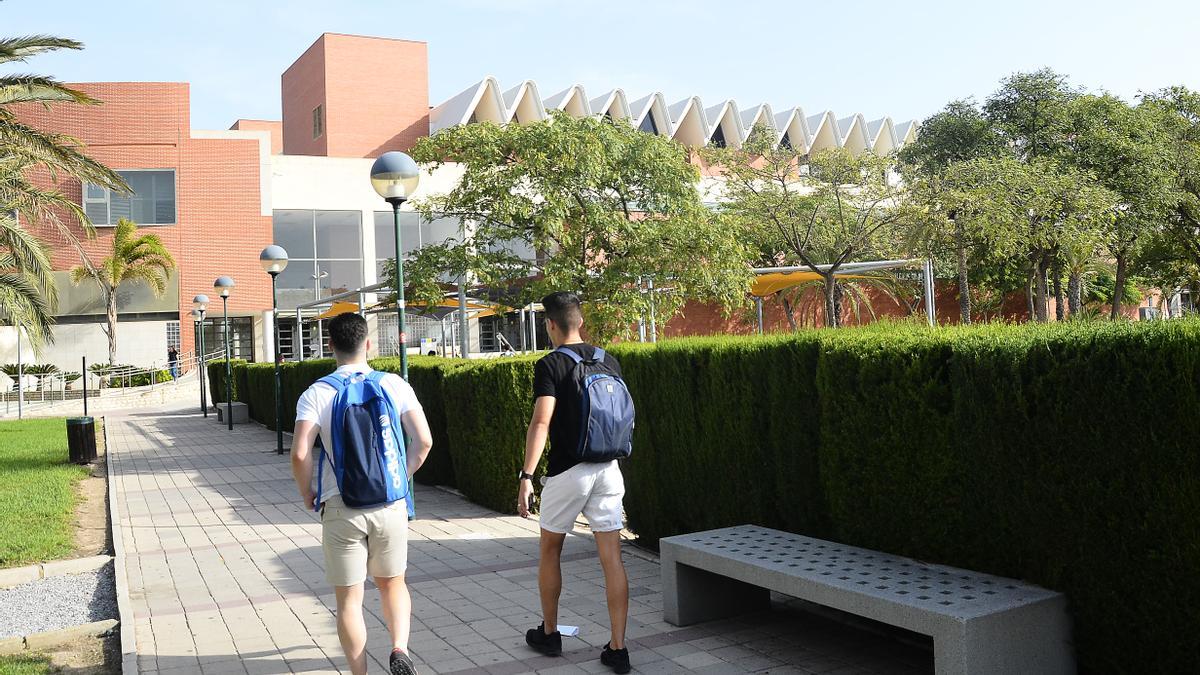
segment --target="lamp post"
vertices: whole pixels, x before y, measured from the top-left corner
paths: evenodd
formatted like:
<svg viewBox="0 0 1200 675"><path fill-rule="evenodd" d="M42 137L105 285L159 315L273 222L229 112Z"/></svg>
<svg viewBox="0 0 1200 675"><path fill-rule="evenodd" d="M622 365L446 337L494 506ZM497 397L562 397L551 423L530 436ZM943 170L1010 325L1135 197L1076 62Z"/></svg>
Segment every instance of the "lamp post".
<svg viewBox="0 0 1200 675"><path fill-rule="evenodd" d="M416 191L421 171L413 159L405 153L392 151L385 153L376 160L371 169L370 178L373 189L393 207L395 232L396 285L398 322L398 340L401 362L401 376L407 380L407 353L405 319L405 302L400 217L400 206Z"/></svg>
<svg viewBox="0 0 1200 675"><path fill-rule="evenodd" d="M287 253L282 247L275 245L269 245L260 254L260 265L272 277L272 327L274 351L274 386L275 408L275 425L277 434L277 454L283 454L283 433L282 428L283 406L281 396L281 390L279 325L277 315L277 277L289 264Z"/></svg>
<svg viewBox="0 0 1200 675"><path fill-rule="evenodd" d="M203 416L207 419L207 397L205 385L206 368L203 331L206 311L209 300L205 294L199 294L193 297L193 316L198 322L197 336L198 340L197 355L200 389L200 397Z"/></svg>
<svg viewBox="0 0 1200 675"><path fill-rule="evenodd" d="M235 283L231 277L221 276L214 281L214 288L222 298L223 304L223 324L225 348L226 414L228 430L232 431L233 427L232 396L231 351L228 312L228 298Z"/></svg>

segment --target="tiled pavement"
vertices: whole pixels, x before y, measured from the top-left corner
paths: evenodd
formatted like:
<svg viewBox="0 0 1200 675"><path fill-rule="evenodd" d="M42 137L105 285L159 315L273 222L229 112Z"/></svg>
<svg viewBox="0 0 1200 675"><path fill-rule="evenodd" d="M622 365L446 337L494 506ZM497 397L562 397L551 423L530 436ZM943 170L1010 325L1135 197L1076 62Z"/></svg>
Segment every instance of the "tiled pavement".
<svg viewBox="0 0 1200 675"><path fill-rule="evenodd" d="M231 432L190 408L110 414L107 427L135 625L140 673L236 673L347 672L336 635L333 594L323 579L318 520L298 504L286 456L274 455L274 434L256 425L240 425ZM418 488L418 519L411 528L409 580L415 605L411 648L423 673L607 673L596 657L608 636L602 574L585 527L568 539L565 551L562 623L580 625L580 638L566 638L563 658L535 656L524 644L522 631L538 623L536 522L496 514L439 489ZM929 651L811 614L782 599L771 612L681 629L662 622L658 564L653 557L629 546L624 554L631 585L630 649L636 673L924 673L933 670ZM376 593L368 591L367 611L372 673L385 672L387 638Z"/></svg>

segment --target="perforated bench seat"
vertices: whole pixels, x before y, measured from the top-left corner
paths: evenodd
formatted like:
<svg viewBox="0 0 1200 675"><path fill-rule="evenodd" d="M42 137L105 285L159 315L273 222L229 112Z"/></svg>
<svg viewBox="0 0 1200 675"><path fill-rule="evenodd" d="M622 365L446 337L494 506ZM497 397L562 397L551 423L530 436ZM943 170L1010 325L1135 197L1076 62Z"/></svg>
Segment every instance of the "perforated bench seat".
<svg viewBox="0 0 1200 675"><path fill-rule="evenodd" d="M933 637L935 671L940 674L1055 674L1075 672L1066 599L1062 594L1019 581L908 559L757 526L746 525L660 539L660 549L665 621L682 626L768 607L771 590Z"/></svg>

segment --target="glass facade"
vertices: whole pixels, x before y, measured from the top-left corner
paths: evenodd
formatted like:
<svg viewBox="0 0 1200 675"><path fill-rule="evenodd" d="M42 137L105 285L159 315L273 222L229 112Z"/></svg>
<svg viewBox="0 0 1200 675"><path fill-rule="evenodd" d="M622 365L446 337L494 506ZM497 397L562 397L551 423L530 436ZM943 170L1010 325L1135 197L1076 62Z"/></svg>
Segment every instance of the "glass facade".
<svg viewBox="0 0 1200 675"><path fill-rule="evenodd" d="M288 251L289 265L278 277L278 296L280 310L293 309L298 305L363 286L363 257L361 211L309 210L275 210L273 216L273 242Z"/></svg>
<svg viewBox="0 0 1200 675"><path fill-rule="evenodd" d="M439 243L460 236L460 224L458 220L450 218L440 218L430 221L421 219L418 214L410 212L401 212L400 217L402 254L407 259L417 250L425 246ZM394 214L390 211L380 211L374 213L375 250L377 275L381 277L384 262L395 257L395 233Z"/></svg>

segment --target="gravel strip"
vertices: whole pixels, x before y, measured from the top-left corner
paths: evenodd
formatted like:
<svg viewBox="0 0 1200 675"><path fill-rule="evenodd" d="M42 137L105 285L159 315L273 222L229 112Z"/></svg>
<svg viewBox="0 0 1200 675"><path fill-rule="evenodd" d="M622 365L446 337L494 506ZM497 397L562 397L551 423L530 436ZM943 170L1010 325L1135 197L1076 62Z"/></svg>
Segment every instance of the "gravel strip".
<svg viewBox="0 0 1200 675"><path fill-rule="evenodd" d="M118 618L115 590L113 563L109 563L94 572L52 577L0 590L0 637L13 637L54 630L101 620Z"/></svg>

